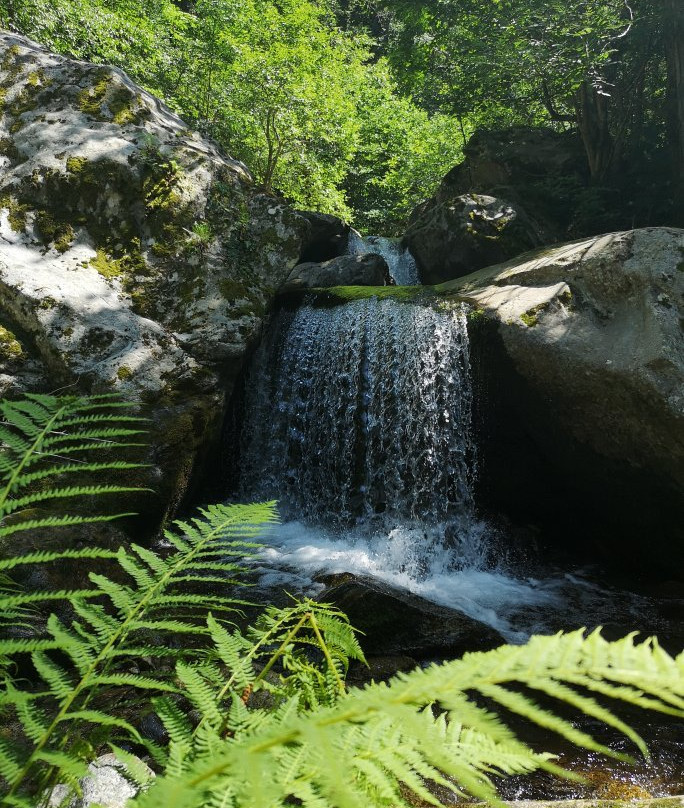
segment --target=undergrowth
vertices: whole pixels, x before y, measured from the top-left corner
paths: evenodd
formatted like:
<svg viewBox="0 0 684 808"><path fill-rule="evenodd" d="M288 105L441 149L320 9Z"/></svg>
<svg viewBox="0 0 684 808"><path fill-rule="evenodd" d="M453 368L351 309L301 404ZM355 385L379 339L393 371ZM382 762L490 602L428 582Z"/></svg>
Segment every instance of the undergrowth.
<svg viewBox="0 0 684 808"><path fill-rule="evenodd" d="M0 705L6 729L0 735L1 805L25 807L46 804L57 782L77 790L90 762L104 750L113 750L142 788L130 805L139 808L271 808L298 805L315 808L397 807L417 799L439 806L434 787L497 802L492 777L543 769L566 776L549 755L530 750L494 712L496 705L592 751L623 758L578 728L567 712L591 716L622 732L640 753L648 753L642 740L609 707L614 701L684 717L684 655L671 659L654 640L636 643L633 635L609 644L598 632L532 638L526 646L501 648L398 676L389 683L349 690L344 681L350 659L364 661L359 643L345 616L331 606L306 600L282 609L271 607L244 633L234 623L246 602L226 588L243 579L243 559L254 552L260 531L276 519L275 504L213 505L166 530L164 542L155 550L133 543L115 550L94 546L67 546L12 555L10 544L17 536L110 518L95 514L32 513L37 504L65 507L96 497L129 495L136 487L106 484L107 475L131 470L136 464L109 458L136 441L143 425L125 406L107 397L85 399L32 396L21 402L0 404L0 539L6 544L0 566L0 612L4 615L0 645ZM72 589L21 587L27 572L57 564L83 565L83 585ZM140 720L153 714L165 728L152 739ZM147 760L158 775L149 781L139 758Z"/></svg>

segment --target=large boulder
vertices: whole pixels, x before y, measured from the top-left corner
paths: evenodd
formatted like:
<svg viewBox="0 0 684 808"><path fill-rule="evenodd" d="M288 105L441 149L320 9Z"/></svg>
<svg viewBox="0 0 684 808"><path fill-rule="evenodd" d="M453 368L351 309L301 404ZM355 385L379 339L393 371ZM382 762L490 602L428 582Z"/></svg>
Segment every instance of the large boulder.
<svg viewBox="0 0 684 808"><path fill-rule="evenodd" d="M434 195L416 208L411 215L411 224L430 210L464 194L475 193L504 198L517 209L523 209L532 218L545 244L565 240L587 223L579 221L584 215L577 209L590 203L587 197L588 179L586 159L580 138L573 132L558 132L550 129L518 126L499 130L478 129L472 136L464 149L464 160L452 168L444 177ZM596 210L586 212L600 229Z"/></svg>
<svg viewBox="0 0 684 808"><path fill-rule="evenodd" d="M682 338L684 277L684 231L670 228L651 228L600 236L536 252L442 285L439 290L469 300L483 316L475 317L472 337L483 454L479 477L481 497L486 505L532 522L546 521L547 534L563 540L567 549L582 546L600 550L610 561L681 576L684 560L684 346Z"/></svg>
<svg viewBox="0 0 684 808"><path fill-rule="evenodd" d="M300 264L293 269L281 291L290 292L304 289L359 285L366 286L381 286L393 284L387 263L381 255L373 253L367 253L360 255L345 255L320 263L309 262Z"/></svg>
<svg viewBox="0 0 684 808"><path fill-rule="evenodd" d="M312 229L310 223L278 200L255 192L247 168L219 152L215 145L189 130L185 123L116 68L93 65L51 54L28 40L5 33L0 35L0 164L0 394L16 396L24 391L66 389L70 392L111 392L136 401L151 419L149 470L144 481L158 492L156 503L147 501L146 508L161 515L180 501L194 476L193 470L220 433L225 403L274 294L299 259L302 241Z"/></svg>
<svg viewBox="0 0 684 808"><path fill-rule="evenodd" d="M483 267L509 259L544 242L536 228L523 211L498 198L479 194L465 194L445 201L429 208L419 217L415 219L404 236L403 243L414 257L418 266L422 283L427 284L439 283L465 275Z"/></svg>

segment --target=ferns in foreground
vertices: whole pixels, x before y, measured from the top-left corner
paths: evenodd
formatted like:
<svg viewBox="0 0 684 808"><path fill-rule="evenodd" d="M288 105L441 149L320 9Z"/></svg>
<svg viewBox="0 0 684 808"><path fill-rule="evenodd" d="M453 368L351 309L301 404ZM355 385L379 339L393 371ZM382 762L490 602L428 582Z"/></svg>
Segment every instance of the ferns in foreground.
<svg viewBox="0 0 684 808"><path fill-rule="evenodd" d="M132 803L139 808L277 808L298 804L308 808L399 808L415 797L437 805L431 785L496 802L492 776L542 769L561 774L550 756L530 751L482 701L499 706L587 748L615 755L566 719L534 702L536 694L621 730L644 753L643 741L606 706L612 700L684 717L684 654L673 660L652 640L636 645L632 636L610 644L596 632L533 638L525 647L504 647L398 677L389 684L348 691L343 682L350 659L364 658L347 618L333 607L306 600L281 610L270 606L244 635L230 622L245 601L225 596L223 585L239 580L242 559L253 552L259 531L276 518L274 503L247 506L211 506L166 532L167 547L159 553L135 544L116 551L95 547L38 551L0 560L0 576L54 563L99 564L81 589L26 593L10 583L0 586L0 610L16 630L0 640L0 713L19 728L11 742L0 737L0 805L27 807L46 802L57 781L76 789L88 763L103 749L113 749L136 779L144 779L139 761L129 750L146 753L159 774ZM4 422L0 427L0 538L22 530L99 521L103 516L35 516L24 510L42 502L133 490L123 486L63 486L62 479L86 467L89 475L135 468L135 464L93 460L105 447L126 445L138 432L136 421L107 397L63 400L36 396L23 403L1 404ZM162 746L141 736L137 719L144 711L155 711L170 740ZM45 623L32 622L33 610L55 609Z"/></svg>
<svg viewBox="0 0 684 808"><path fill-rule="evenodd" d="M553 637L534 637L524 647L505 646L490 652L467 654L463 659L397 677L389 686L375 685L351 692L334 706L299 715L294 698L241 734L229 738L205 737L201 745L176 750L177 740L172 741L170 757L174 764L131 804L137 808L199 808L206 805L227 808L273 808L299 804L311 808L356 808L360 805L406 807L408 792L434 805L440 804L427 787L436 783L459 796L470 795L496 803L492 775L522 773L541 768L563 775L548 755L535 753L515 738L515 734L476 698L483 697L581 746L619 757L565 719L534 703L535 694L545 695L619 729L645 753L642 739L603 705L607 698L677 716L684 716L684 654L672 660L653 639L637 645L631 636L609 644L596 631L587 637L581 631Z"/></svg>
<svg viewBox="0 0 684 808"><path fill-rule="evenodd" d="M241 606L241 601L218 601L209 588L215 581L228 582L240 568L238 563L253 546L252 541L263 525L276 518L273 503L250 506L212 506L190 521L177 523L177 530L164 533L173 550L165 557L134 544L129 551L101 552L98 558L108 558L120 568L116 578L91 571L89 587L68 592L40 592L22 596L0 596L0 609L18 602L44 603L67 599L74 615L66 621L51 613L42 637L0 640L0 654L10 657L28 654L42 686L25 691L12 682L0 696L0 707L12 709L23 730L25 746L0 744L0 773L8 783L7 805L29 805L23 793L51 783L57 767L60 779L74 785L96 752L93 742L82 744L83 726L89 726L94 739L107 740L112 729L122 738L144 746L159 761L164 753L142 738L129 720L121 717L141 702L140 694L180 693L176 677L183 681L181 670L192 670L192 664L182 661L200 654L203 643L197 640L210 632L202 620L210 609L223 620ZM22 564L44 563L46 559L73 557L74 553L37 553L0 562L0 570Z"/></svg>
<svg viewBox="0 0 684 808"><path fill-rule="evenodd" d="M27 394L24 400L16 401L0 400L0 548L15 533L42 528L52 528L112 520L131 514L115 513L110 515L73 513L43 513L27 518L21 514L59 500L62 509L64 500L76 500L108 494L130 493L141 490L136 487L95 482L85 485L82 480L87 476L89 481L142 467L139 462L127 462L104 454L142 445L133 440L142 434L143 419L130 413L133 405L105 395L82 398ZM75 476L76 484L68 484Z"/></svg>
<svg viewBox="0 0 684 808"><path fill-rule="evenodd" d="M246 639L228 623L245 602L222 592L242 571L241 562L254 551L253 538L276 517L274 502L248 506L209 506L193 519L178 522L164 534L168 548L159 553L136 544L115 551L94 547L37 551L0 560L0 611L10 632L0 640L0 670L5 682L0 694L0 712L22 728L11 743L0 739L0 776L6 783L3 805L33 805L38 794L47 795L58 780L75 788L87 765L106 742L125 759L132 760L118 745L122 741L147 751L163 768L167 752L139 735L134 715L157 704L159 713L174 726L173 717L189 706L201 712L202 719L190 734L199 739L209 730L233 735L258 715L247 716L244 703L252 692L264 687L278 702L288 698L296 687L308 693L302 704L333 704L339 695L349 656L364 657L345 618L333 608L307 601L279 611L267 610ZM83 399L31 396L26 402L0 402L5 421L0 427L0 538L24 531L100 521L114 517L75 514L32 517L24 509L54 500L136 491L133 487L101 484L46 487L42 485L75 473L97 474L139 468L137 463L92 459L92 454L128 445L141 419L120 413L128 407L105 396ZM6 574L56 563L81 564L94 561L102 568L87 574L88 584L77 590L24 592ZM42 629L30 619L46 607L55 608ZM318 664L307 659L300 649L313 646L323 658ZM266 676L276 663L289 671L283 678ZM11 670L29 669L28 677L12 679ZM242 711L234 709L239 692Z"/></svg>

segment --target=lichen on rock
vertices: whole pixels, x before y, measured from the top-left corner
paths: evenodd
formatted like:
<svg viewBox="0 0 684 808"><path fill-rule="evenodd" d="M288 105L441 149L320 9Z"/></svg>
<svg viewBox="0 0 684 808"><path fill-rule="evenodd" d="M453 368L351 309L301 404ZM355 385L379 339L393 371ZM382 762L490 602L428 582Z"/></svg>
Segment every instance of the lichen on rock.
<svg viewBox="0 0 684 808"><path fill-rule="evenodd" d="M190 483L195 460L219 434L224 404L274 294L297 261L310 224L280 201L254 191L248 170L197 134L154 97L133 83L121 70L72 60L50 53L24 38L3 32L0 36L0 233L0 314L31 335L30 358L45 368L52 390L67 383L85 392L111 390L138 400L152 418L151 481L157 492L160 513L182 497L180 488ZM15 391L32 387L29 382L7 387Z"/></svg>

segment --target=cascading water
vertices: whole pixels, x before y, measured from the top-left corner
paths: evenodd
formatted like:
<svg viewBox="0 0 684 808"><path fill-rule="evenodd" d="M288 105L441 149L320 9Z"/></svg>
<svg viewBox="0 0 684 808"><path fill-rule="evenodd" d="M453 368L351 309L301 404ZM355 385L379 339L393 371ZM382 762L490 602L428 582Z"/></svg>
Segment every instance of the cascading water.
<svg viewBox="0 0 684 808"><path fill-rule="evenodd" d="M460 611L497 629L510 642L524 641L529 635L603 623L621 631L620 625L666 636L673 628L653 599L595 583L587 574L548 568L537 578L530 577L530 564L502 560L501 540L475 513L473 487L476 454L471 429L472 392L466 319L463 309L440 312L431 307L372 297L329 309L306 304L296 311L280 311L256 356L247 388L240 452L240 499L278 499L283 522L272 529L254 566L260 586L313 595L325 587L316 581L321 573L350 573L376 579ZM675 740L664 746L658 767L642 769L637 778L651 793L668 794L662 761L674 761L672 782L677 783L676 770L684 752ZM549 785L510 780L508 798L548 797ZM387 259L387 244L374 244ZM575 792L558 796L587 796Z"/></svg>
<svg viewBox="0 0 684 808"><path fill-rule="evenodd" d="M329 309L306 304L294 312L280 312L257 356L247 392L241 447L241 479L239 495L243 499L277 499L285 523L273 532L264 563L272 565L264 581L274 582L285 566L295 575L294 585L306 586L305 576L324 571L371 575L455 608L504 630L511 640L523 637L497 615L501 601L513 600L521 608L549 602L550 595L527 583L519 584L487 564L492 542L485 525L476 519L472 489L475 461L471 424L472 390L466 320L463 308L441 313L430 307L372 298Z"/></svg>
<svg viewBox="0 0 684 808"><path fill-rule="evenodd" d="M358 255L372 253L381 255L387 263L390 274L397 285L420 285L416 262L408 248L402 248L400 240L379 236L362 237L357 231L351 229L347 247L349 254Z"/></svg>
<svg viewBox="0 0 684 808"><path fill-rule="evenodd" d="M268 546L257 563L261 584L312 593L323 587L313 580L320 573L348 572L373 577L459 610L498 629L510 641L522 641L530 634L613 620L617 611L632 625L643 625L653 606L644 599L600 587L576 573L556 572L534 579L525 565L510 566L492 529L477 518L472 500L475 457L471 426L472 393L466 320L462 309L442 313L428 306L372 298L331 308L308 305L278 314L255 358L247 388L241 443L239 496L243 501L277 499L283 521L267 538Z"/></svg>
<svg viewBox="0 0 684 808"><path fill-rule="evenodd" d="M434 524L455 517L471 518L473 503L471 480L473 449L470 426L472 390L470 379L465 315L461 309L442 315L429 307L413 306L373 298L330 309L304 306L291 315L282 315L264 348L262 371L250 392L243 450L243 484L249 492L266 498L280 497L288 515L310 518L332 525L374 522L378 527L412 519Z"/></svg>

